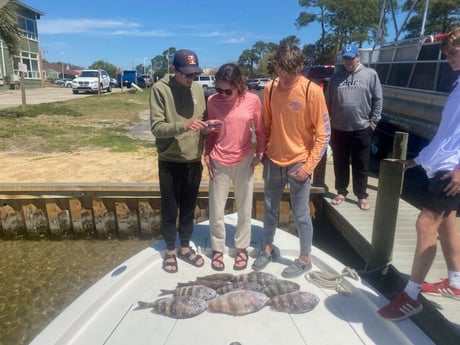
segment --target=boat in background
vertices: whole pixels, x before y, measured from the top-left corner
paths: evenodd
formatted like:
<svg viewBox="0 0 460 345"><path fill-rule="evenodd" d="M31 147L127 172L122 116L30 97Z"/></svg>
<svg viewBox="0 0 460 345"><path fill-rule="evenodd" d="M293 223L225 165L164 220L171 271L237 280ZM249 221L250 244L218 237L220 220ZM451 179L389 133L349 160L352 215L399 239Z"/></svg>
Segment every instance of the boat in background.
<svg viewBox="0 0 460 345"><path fill-rule="evenodd" d="M409 133L408 144L408 158L413 158L432 139L436 132L441 118L442 110L449 94L453 89L453 85L460 73L451 69L445 56L440 49L441 43L448 33L439 33L431 35L425 35L425 23L429 8L429 0L424 0L425 3L419 37L400 39L401 33L406 29L406 25L415 8L417 1L413 1L413 7L408 11L407 16L398 28L396 17L392 17L393 24L397 31L393 40L382 44L378 44L383 38L384 30L379 30L375 41L376 45L371 48L360 48L360 61L363 65L375 69L382 85L383 97L383 108L382 115L373 136L371 148L371 154L375 159L380 160L391 156L393 141L395 132L405 132ZM382 28L386 13L393 10L393 2L383 2L379 28ZM339 51L336 57L336 67L342 66L342 57Z"/></svg>
<svg viewBox="0 0 460 345"><path fill-rule="evenodd" d="M173 290L178 283L193 281L198 277L216 273L211 269L210 258L205 258L205 267L197 268L178 260L179 270L175 275L162 271L162 256L165 250L164 242L160 241L140 252L106 275L71 304L32 341L31 345L76 344L115 345L160 344L181 345L197 343L201 345L232 344L270 345L275 344L403 344L433 345L433 341L409 319L394 323L378 317L377 310L389 301L363 280L343 278L342 287L350 294L341 294L334 290L318 286L307 281L303 275L292 280L300 285L300 290L315 294L321 300L312 311L301 314L291 314L273 311L265 307L256 312L242 316L235 316L205 312L189 319L175 319L152 313L149 309L135 310L139 301L151 302L157 299L162 290ZM250 258L248 269L236 272L232 270L235 252L233 238L237 222L236 214L225 215L227 236L226 251L224 261L227 267L224 273L239 274L251 272L250 266L253 258L259 254L263 244L263 224L256 220L252 220ZM268 265L264 271L281 279L281 271L298 256L299 241L297 237L278 228L274 242L280 249L282 258ZM344 265L314 246L312 253L313 271L320 271L339 276L345 269ZM199 253L210 256L212 252L208 221L196 224L192 241Z"/></svg>

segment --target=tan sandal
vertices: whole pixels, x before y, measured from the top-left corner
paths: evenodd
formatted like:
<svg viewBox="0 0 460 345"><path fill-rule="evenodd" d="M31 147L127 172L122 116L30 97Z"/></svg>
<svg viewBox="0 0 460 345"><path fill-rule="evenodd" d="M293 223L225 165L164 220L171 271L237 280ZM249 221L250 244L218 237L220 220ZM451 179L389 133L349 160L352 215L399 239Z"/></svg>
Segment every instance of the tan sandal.
<svg viewBox="0 0 460 345"><path fill-rule="evenodd" d="M331 204L337 206L344 202L345 198L345 196L341 194L337 194L334 199L331 200Z"/></svg>

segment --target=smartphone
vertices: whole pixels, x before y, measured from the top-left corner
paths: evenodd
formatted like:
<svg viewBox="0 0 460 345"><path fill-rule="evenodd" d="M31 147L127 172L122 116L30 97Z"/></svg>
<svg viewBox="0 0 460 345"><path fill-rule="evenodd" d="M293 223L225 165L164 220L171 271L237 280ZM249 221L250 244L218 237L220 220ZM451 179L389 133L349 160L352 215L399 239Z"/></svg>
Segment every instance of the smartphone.
<svg viewBox="0 0 460 345"><path fill-rule="evenodd" d="M219 121L216 121L212 122L208 122L207 126L210 127L219 127L223 125L223 122Z"/></svg>

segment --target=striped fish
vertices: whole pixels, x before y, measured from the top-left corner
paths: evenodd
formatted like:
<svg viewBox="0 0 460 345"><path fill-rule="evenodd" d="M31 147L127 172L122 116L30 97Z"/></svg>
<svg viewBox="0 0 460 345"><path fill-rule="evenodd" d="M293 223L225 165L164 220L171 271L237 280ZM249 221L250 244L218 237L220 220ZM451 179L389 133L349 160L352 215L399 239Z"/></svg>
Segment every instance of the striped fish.
<svg viewBox="0 0 460 345"><path fill-rule="evenodd" d="M275 275L269 273L257 271L252 271L249 273L242 274L238 275L235 275L232 280L234 282L246 281L247 282L254 282L260 284L264 286L267 286L272 284L278 280Z"/></svg>
<svg viewBox="0 0 460 345"><path fill-rule="evenodd" d="M163 315L172 318L181 319L190 318L198 315L204 312L207 308L207 302L204 300L199 298L188 296L183 296L179 297L166 297L158 299L153 302L146 302L138 301L138 307L133 310L138 310L142 309L151 308L153 313Z"/></svg>
<svg viewBox="0 0 460 345"><path fill-rule="evenodd" d="M259 292L263 292L264 288L262 285L254 282L248 282L243 281L239 282L235 282L223 285L215 289L218 294L223 294L236 290L250 290Z"/></svg>
<svg viewBox="0 0 460 345"><path fill-rule="evenodd" d="M271 310L295 314L305 313L311 311L319 302L319 298L315 295L311 293L307 292L299 291L289 293L271 298L266 304L269 305Z"/></svg>
<svg viewBox="0 0 460 345"><path fill-rule="evenodd" d="M172 290L168 290L162 289L160 291L160 296L171 294L175 297L188 296L200 298L205 300L209 300L214 298L217 296L217 292L213 289L205 286L199 285L192 285L188 286L180 287Z"/></svg>
<svg viewBox="0 0 460 345"><path fill-rule="evenodd" d="M208 301L208 312L221 313L237 316L245 315L250 313L254 313L264 307L269 299L265 294L259 292L248 290L237 290L221 295L212 300Z"/></svg>
<svg viewBox="0 0 460 345"><path fill-rule="evenodd" d="M187 286L200 285L208 287L214 289L217 287L223 286L224 285L229 284L231 283L227 281L209 280L199 280L201 281L194 280L196 281L183 282L179 282L176 284L176 288L179 288Z"/></svg>
<svg viewBox="0 0 460 345"><path fill-rule="evenodd" d="M213 273L215 274L205 275L207 276L197 277L196 280L199 281L204 280L208 281L212 280L225 281L229 281L233 278L233 274L229 273Z"/></svg>
<svg viewBox="0 0 460 345"><path fill-rule="evenodd" d="M288 280L278 280L272 284L265 287L264 288L262 292L266 294L269 297L273 297L282 295L296 291L300 290L300 285L295 282Z"/></svg>

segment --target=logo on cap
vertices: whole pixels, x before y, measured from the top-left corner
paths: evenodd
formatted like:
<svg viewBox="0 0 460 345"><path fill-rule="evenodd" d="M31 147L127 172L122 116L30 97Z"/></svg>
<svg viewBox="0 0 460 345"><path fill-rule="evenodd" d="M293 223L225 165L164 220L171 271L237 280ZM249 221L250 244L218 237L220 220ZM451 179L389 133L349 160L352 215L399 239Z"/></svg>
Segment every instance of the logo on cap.
<svg viewBox="0 0 460 345"><path fill-rule="evenodd" d="M195 64L197 64L197 60L195 55L188 55L187 58L187 64L197 65Z"/></svg>
<svg viewBox="0 0 460 345"><path fill-rule="evenodd" d="M346 44L343 49L342 52L342 56L344 57L348 57L353 58L358 55L359 55L359 50L357 46L353 44Z"/></svg>

